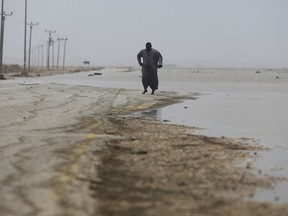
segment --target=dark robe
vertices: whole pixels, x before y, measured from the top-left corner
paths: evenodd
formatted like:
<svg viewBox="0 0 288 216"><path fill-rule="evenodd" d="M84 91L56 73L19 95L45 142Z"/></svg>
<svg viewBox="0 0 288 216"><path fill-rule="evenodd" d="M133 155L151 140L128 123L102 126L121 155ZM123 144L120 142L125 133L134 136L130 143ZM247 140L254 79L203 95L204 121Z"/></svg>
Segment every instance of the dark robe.
<svg viewBox="0 0 288 216"><path fill-rule="evenodd" d="M147 51L145 48L138 53L137 58L139 64L143 64L142 67L142 83L145 90L146 88L147 90L148 86L153 90L157 90L158 88L158 76L157 72L158 68L158 65L162 65L163 58L162 57L161 53L155 49L151 49L150 51ZM141 62L141 58L143 59L143 63Z"/></svg>

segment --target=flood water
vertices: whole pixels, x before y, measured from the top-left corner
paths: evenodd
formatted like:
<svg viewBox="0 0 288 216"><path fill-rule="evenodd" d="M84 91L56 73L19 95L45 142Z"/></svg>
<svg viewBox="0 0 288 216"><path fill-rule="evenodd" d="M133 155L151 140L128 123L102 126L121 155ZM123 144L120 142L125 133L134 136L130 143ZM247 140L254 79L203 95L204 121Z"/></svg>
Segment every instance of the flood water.
<svg viewBox="0 0 288 216"><path fill-rule="evenodd" d="M202 94L195 100L188 100L156 110L144 111L135 114L140 115L147 115L152 116L159 121L171 124L180 124L199 128L197 133L209 136L224 136L234 138L239 138L243 137L255 140L260 144L271 149L270 150L261 152L254 164L255 170L261 170L263 175L267 174L275 176L288 178L288 100L287 83L280 79L284 75L280 73L279 85L274 82L275 76L272 72L255 75L255 71L229 71L223 76L222 71L194 73L189 69L182 71L176 69L164 71L160 80L160 90L165 91L189 92L193 93L197 92ZM88 77L89 72L32 79L21 79L25 82L48 82L60 84L79 85L133 89L137 89L142 92L140 73L136 71L131 73L116 73L107 69L107 74L100 76ZM288 185L286 180L286 183L277 184L274 190L263 190L258 192L252 199L259 201L267 201L281 203L288 203ZM233 78L237 74L241 82ZM253 82L248 81L253 78ZM262 79L267 81L262 83Z"/></svg>
<svg viewBox="0 0 288 216"><path fill-rule="evenodd" d="M234 138L250 138L262 145L269 148L269 151L264 151L259 153L259 157L254 162L254 166L256 170L261 170L262 175L267 175L288 178L288 124L288 93L267 93L251 92L247 93L235 92L231 93L223 92L215 92L207 95L201 96L196 100L188 100L149 112L145 111L142 115L149 115L160 121L170 124L177 124L189 126L198 127L197 133L202 135L213 136L224 136ZM259 201L265 201L281 203L288 203L288 183L284 182L277 185L274 190L266 190L258 191L252 199Z"/></svg>

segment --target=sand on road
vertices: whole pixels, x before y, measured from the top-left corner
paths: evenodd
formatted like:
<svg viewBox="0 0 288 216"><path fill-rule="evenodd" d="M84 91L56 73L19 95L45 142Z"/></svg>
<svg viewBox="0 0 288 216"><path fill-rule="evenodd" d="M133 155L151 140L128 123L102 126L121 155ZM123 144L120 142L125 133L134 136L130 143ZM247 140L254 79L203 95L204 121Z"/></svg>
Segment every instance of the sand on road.
<svg viewBox="0 0 288 216"><path fill-rule="evenodd" d="M195 128L173 125L166 125L149 118L130 116L131 112L172 103L178 100L197 97L197 94L160 91L154 96L148 95L141 95L139 91L116 88L104 88L46 83L16 82L0 84L1 95L0 108L0 139L0 208L1 216L20 215L67 215L72 216L87 215L193 215L197 216L224 215L263 215L288 216L288 205L255 202L249 200L258 188L270 188L282 179L263 175L253 168L253 159L258 157L258 152L267 150L248 139L233 140L228 138L207 137L194 134Z"/></svg>

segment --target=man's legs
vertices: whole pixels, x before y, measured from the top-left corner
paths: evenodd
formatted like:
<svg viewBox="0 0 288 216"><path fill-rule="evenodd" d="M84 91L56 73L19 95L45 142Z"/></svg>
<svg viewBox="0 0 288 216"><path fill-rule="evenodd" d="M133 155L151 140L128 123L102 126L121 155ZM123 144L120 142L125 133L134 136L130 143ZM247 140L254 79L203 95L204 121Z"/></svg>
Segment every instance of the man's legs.
<svg viewBox="0 0 288 216"><path fill-rule="evenodd" d="M142 77L142 82L144 89L145 90L141 93L144 94L148 92L147 89L149 85L148 84L147 79Z"/></svg>
<svg viewBox="0 0 288 216"><path fill-rule="evenodd" d="M154 95L155 90L159 89L158 88L159 80L158 82L157 70L154 75L151 77L150 86L152 90L152 93L150 94Z"/></svg>

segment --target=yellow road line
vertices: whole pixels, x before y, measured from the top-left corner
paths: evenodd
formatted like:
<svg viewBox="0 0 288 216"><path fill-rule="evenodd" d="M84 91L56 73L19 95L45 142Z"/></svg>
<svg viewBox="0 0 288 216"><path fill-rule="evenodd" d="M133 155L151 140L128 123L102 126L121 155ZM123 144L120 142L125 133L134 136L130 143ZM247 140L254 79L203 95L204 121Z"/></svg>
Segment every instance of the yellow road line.
<svg viewBox="0 0 288 216"><path fill-rule="evenodd" d="M86 133L88 134L84 134L84 139L77 146L72 152L72 153L71 157L75 159L74 160L67 164L63 169L61 174L58 179L56 187L55 186L56 199L60 199L62 197L65 190L65 186L71 182L75 176L75 175L78 171L80 166L81 157L86 154L91 145L92 141L98 137L95 133ZM97 127L100 123L93 125L93 129L97 128Z"/></svg>

